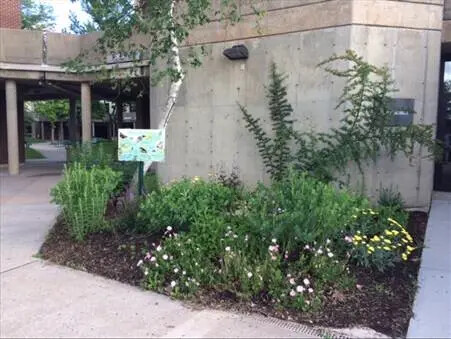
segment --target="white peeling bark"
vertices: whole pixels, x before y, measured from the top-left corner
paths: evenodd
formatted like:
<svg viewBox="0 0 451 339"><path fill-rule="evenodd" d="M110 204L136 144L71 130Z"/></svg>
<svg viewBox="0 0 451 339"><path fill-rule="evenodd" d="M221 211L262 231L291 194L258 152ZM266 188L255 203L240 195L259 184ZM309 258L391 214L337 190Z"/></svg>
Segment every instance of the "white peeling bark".
<svg viewBox="0 0 451 339"><path fill-rule="evenodd" d="M158 129L164 129L166 128L174 110L175 104L177 100L184 77L180 56L180 52L179 43L175 35L174 31L171 31L171 36L172 44L170 60L172 67L176 70L179 75L178 80L171 82L166 103L162 110L161 115L162 117L158 125ZM174 16L175 0L171 2L170 15L174 21ZM146 173L152 164L154 162L148 162L144 164L144 173ZM133 179L133 184L136 184L137 180L137 172Z"/></svg>

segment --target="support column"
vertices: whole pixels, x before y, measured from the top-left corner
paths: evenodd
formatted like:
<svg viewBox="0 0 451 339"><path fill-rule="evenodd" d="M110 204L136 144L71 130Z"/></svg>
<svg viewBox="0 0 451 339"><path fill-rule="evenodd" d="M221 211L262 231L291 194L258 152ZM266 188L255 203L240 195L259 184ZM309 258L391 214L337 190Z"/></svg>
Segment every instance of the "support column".
<svg viewBox="0 0 451 339"><path fill-rule="evenodd" d="M91 125L91 136L94 137L95 137L95 122L92 122Z"/></svg>
<svg viewBox="0 0 451 339"><path fill-rule="evenodd" d="M6 97L7 129L8 151L8 167L10 175L15 175L19 174L19 147L18 124L18 111L17 88L16 81L12 80L6 80L5 83Z"/></svg>
<svg viewBox="0 0 451 339"><path fill-rule="evenodd" d="M41 140L45 140L45 128L44 123L42 120L40 123L41 136Z"/></svg>
<svg viewBox="0 0 451 339"><path fill-rule="evenodd" d="M59 141L62 142L64 141L64 123L65 122L61 121L59 123Z"/></svg>
<svg viewBox="0 0 451 339"><path fill-rule="evenodd" d="M123 127L123 103L121 99L118 99L116 102L116 129L119 129ZM118 133L115 134L118 135Z"/></svg>
<svg viewBox="0 0 451 339"><path fill-rule="evenodd" d="M69 131L69 138L72 143L74 143L78 140L77 121L76 104L76 100L72 97L70 100L70 104L69 125L68 127Z"/></svg>
<svg viewBox="0 0 451 339"><path fill-rule="evenodd" d="M82 142L90 142L92 138L91 133L91 91L89 83L81 83L81 109L82 131Z"/></svg>
<svg viewBox="0 0 451 339"><path fill-rule="evenodd" d="M36 139L37 135L36 126L36 122L34 121L31 122L31 128L32 130L31 135L32 133L32 138Z"/></svg>

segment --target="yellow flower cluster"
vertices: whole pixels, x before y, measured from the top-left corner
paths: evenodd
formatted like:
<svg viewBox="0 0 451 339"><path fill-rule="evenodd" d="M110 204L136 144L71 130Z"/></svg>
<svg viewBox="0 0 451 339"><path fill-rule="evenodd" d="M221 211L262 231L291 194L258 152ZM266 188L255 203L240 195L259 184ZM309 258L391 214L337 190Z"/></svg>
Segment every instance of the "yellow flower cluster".
<svg viewBox="0 0 451 339"><path fill-rule="evenodd" d="M367 253L371 254L378 250L388 251L403 250L401 257L403 260L407 260L412 251L416 249L412 245L413 239L406 229L398 222L392 218L388 218L387 220L390 226L384 230L383 234L375 235L369 238L365 235L361 235L360 230L351 238L354 246L362 246L366 247ZM363 215L369 213L373 215L377 213L370 209L366 211L362 211Z"/></svg>

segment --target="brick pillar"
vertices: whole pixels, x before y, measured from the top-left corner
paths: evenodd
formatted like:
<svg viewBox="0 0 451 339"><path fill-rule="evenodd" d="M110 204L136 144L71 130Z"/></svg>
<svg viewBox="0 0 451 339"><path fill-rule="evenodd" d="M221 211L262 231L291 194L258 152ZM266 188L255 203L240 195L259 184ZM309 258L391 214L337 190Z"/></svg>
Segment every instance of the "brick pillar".
<svg viewBox="0 0 451 339"><path fill-rule="evenodd" d="M21 0L0 0L0 28L21 29L22 25L21 10Z"/></svg>

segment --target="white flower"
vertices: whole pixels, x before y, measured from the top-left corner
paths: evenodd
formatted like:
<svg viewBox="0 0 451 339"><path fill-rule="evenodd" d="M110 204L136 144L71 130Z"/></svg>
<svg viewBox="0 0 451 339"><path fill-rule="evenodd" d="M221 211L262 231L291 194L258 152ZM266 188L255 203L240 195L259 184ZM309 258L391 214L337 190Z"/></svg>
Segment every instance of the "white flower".
<svg viewBox="0 0 451 339"><path fill-rule="evenodd" d="M326 244L330 244L331 240L329 239L327 239L326 242Z"/></svg>
<svg viewBox="0 0 451 339"><path fill-rule="evenodd" d="M165 254L161 257L165 260L168 260L168 256L169 255Z"/></svg>
<svg viewBox="0 0 451 339"><path fill-rule="evenodd" d="M302 286L298 285L296 289L297 292L300 293L301 293L305 291L305 288Z"/></svg>
<svg viewBox="0 0 451 339"><path fill-rule="evenodd" d="M248 278L250 278L254 275L250 272L247 273Z"/></svg>
<svg viewBox="0 0 451 339"><path fill-rule="evenodd" d="M315 292L314 291L312 288L308 288L308 292L311 293Z"/></svg>
<svg viewBox="0 0 451 339"><path fill-rule="evenodd" d="M287 274L287 278L291 278L291 274Z"/></svg>
<svg viewBox="0 0 451 339"><path fill-rule="evenodd" d="M157 260L156 257L152 256L150 259L151 262L153 262Z"/></svg>
<svg viewBox="0 0 451 339"><path fill-rule="evenodd" d="M149 271L146 269L144 273L144 275L148 275Z"/></svg>
<svg viewBox="0 0 451 339"><path fill-rule="evenodd" d="M171 287L174 288L175 287L177 283L175 281L171 281Z"/></svg>
<svg viewBox="0 0 451 339"><path fill-rule="evenodd" d="M239 235L235 234L234 233L233 238L238 238L238 236Z"/></svg>
<svg viewBox="0 0 451 339"><path fill-rule="evenodd" d="M228 246L224 249L228 252L231 250L230 246Z"/></svg>
<svg viewBox="0 0 451 339"><path fill-rule="evenodd" d="M290 292L290 296L293 297L297 296L296 295L296 291L292 290Z"/></svg>
<svg viewBox="0 0 451 339"><path fill-rule="evenodd" d="M248 235L245 235L244 241L245 240L247 242L249 238Z"/></svg>
<svg viewBox="0 0 451 339"><path fill-rule="evenodd" d="M138 267L142 265L143 264L143 260L139 260L137 264Z"/></svg>
<svg viewBox="0 0 451 339"><path fill-rule="evenodd" d="M186 271L183 271L182 274L185 275L186 275Z"/></svg>
<svg viewBox="0 0 451 339"><path fill-rule="evenodd" d="M290 279L289 280L289 281L291 285L295 285L295 280L296 279L292 278Z"/></svg>
<svg viewBox="0 0 451 339"><path fill-rule="evenodd" d="M320 254L324 253L323 252L322 249L318 249L317 253Z"/></svg>
<svg viewBox="0 0 451 339"><path fill-rule="evenodd" d="M329 252L328 255L331 259L334 255L332 252Z"/></svg>
<svg viewBox="0 0 451 339"><path fill-rule="evenodd" d="M308 300L307 300L304 302L308 305L310 305L310 301Z"/></svg>
<svg viewBox="0 0 451 339"><path fill-rule="evenodd" d="M310 246L308 244L304 246L304 249L309 250L310 248Z"/></svg>
<svg viewBox="0 0 451 339"><path fill-rule="evenodd" d="M275 238L274 238L270 241L272 241L272 243L276 244L277 243L277 239Z"/></svg>
<svg viewBox="0 0 451 339"><path fill-rule="evenodd" d="M173 228L170 226L169 225L166 229L168 230L166 231L172 231Z"/></svg>
<svg viewBox="0 0 451 339"><path fill-rule="evenodd" d="M177 268L175 268L174 271L174 273L178 273L179 269Z"/></svg>
<svg viewBox="0 0 451 339"><path fill-rule="evenodd" d="M309 286L310 284L310 283L309 279L305 278L303 281L304 285Z"/></svg>
<svg viewBox="0 0 451 339"><path fill-rule="evenodd" d="M351 243L352 241L352 237L348 236L345 236L344 239L346 242Z"/></svg>
<svg viewBox="0 0 451 339"><path fill-rule="evenodd" d="M162 249L163 248L159 245L156 249L159 253Z"/></svg>

